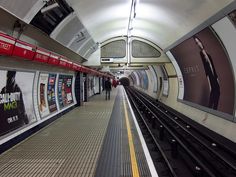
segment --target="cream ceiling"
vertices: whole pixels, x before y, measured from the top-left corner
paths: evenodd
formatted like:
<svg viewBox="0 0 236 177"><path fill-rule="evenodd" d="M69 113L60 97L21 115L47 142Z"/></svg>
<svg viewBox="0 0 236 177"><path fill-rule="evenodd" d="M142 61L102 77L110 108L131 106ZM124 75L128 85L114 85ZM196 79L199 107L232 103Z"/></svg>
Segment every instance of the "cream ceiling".
<svg viewBox="0 0 236 177"><path fill-rule="evenodd" d="M51 37L70 49L75 52L88 59L93 52L97 50L97 44L114 37L121 36L126 36L128 27L131 5L133 0L64 0L76 11L68 17L61 22L51 35ZM162 49L167 49L178 40L193 30L199 25L203 23L222 9L236 0L137 0L136 11L136 17L133 21L132 26L131 35L143 38L153 42ZM0 0L0 7L1 7L17 17L28 23L32 20L37 13L45 4L46 0ZM76 37L82 30L86 38L79 43Z"/></svg>
<svg viewBox="0 0 236 177"><path fill-rule="evenodd" d="M137 15L133 22L133 26L132 35L141 37L150 40L158 45L163 49L167 47L202 23L210 17L235 0L140 0L137 2L136 11ZM66 0L73 7L80 19L96 42L102 42L110 38L117 36L127 35L127 31L130 12L131 4L132 0Z"/></svg>

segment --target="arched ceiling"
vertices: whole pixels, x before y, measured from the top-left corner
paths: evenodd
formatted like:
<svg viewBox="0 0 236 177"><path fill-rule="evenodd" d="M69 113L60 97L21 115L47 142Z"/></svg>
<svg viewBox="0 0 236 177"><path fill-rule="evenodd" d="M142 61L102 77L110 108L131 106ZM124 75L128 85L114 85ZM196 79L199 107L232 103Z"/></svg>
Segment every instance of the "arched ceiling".
<svg viewBox="0 0 236 177"><path fill-rule="evenodd" d="M33 24L37 27L42 25L45 21L49 22L53 20L57 8L63 9L67 6L67 13L65 18L53 27L52 31L46 31L49 36L71 50L77 53L85 59L89 59L92 53L94 53L98 48L98 44L115 37L128 35L128 26L129 28L129 35L146 39L154 43L164 50L167 49L184 36L213 16L222 9L234 2L235 4L235 0L0 0L0 7L27 23ZM131 12L134 2L136 3L135 9L136 15L132 20L132 25L129 26L130 17L134 17L134 11ZM51 3L55 6L54 10L45 11L46 7L49 8ZM37 22L37 13L41 11L41 17ZM57 20L60 16L62 11L56 13ZM49 25L45 24L43 28L47 28ZM100 58L99 54L96 58Z"/></svg>
<svg viewBox="0 0 236 177"><path fill-rule="evenodd" d="M235 0L138 0L136 7L136 17L133 21L133 26L132 35L148 39L155 43L163 49L164 49L172 44L177 40L195 28L209 18ZM66 0L71 5L90 34L96 42L102 42L110 38L118 36L127 35L130 12L132 0Z"/></svg>

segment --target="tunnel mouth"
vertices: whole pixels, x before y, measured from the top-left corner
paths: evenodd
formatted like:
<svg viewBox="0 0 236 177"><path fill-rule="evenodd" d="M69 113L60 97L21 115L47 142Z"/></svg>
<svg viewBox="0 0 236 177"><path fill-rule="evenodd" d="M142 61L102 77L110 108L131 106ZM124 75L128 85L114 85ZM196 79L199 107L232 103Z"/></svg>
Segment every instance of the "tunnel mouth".
<svg viewBox="0 0 236 177"><path fill-rule="evenodd" d="M130 86L130 82L128 78L124 77L125 78L120 78L119 81L121 85L126 86Z"/></svg>

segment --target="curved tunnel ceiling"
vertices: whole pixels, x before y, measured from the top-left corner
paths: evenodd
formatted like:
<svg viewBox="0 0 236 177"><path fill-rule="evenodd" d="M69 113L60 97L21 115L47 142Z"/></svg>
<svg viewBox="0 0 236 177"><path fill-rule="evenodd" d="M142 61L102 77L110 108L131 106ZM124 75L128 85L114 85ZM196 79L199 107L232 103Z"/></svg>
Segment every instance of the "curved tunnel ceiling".
<svg viewBox="0 0 236 177"><path fill-rule="evenodd" d="M40 9L44 6L46 2L67 2L72 7L74 11L73 15L76 17L79 25L80 20L83 27L76 31L76 24L70 26L68 25L64 25L71 29L64 28L64 31L69 31L71 32L69 41L63 40L58 42L87 59L89 59L90 54L97 50L98 44L115 37L127 35L128 27L129 26L131 35L146 39L153 42L162 49L167 49L184 36L211 17L231 3L236 2L232 0L163 0L85 0L8 0L0 0L0 6L4 9L13 14L28 24L32 20ZM135 10L136 14L135 18L132 21L132 28L129 24L129 21L132 2L136 2ZM87 40L81 45L75 39L81 32L85 31L82 36L83 37L89 36L90 42ZM82 45L86 49L80 50Z"/></svg>
<svg viewBox="0 0 236 177"><path fill-rule="evenodd" d="M155 43L163 49L169 46L209 18L232 2L233 0L182 0L175 1L171 0L138 0L136 7L136 17L133 21L133 26L132 35L148 39ZM67 0L71 5L78 15L80 19L96 42L102 42L110 38L118 36L127 35L128 24L131 6L131 0L89 0Z"/></svg>

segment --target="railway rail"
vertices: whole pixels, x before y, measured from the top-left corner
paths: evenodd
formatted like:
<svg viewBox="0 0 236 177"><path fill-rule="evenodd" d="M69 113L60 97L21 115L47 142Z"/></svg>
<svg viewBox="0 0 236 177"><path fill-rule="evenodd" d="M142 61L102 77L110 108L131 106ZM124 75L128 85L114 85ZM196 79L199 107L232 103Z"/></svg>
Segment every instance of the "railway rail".
<svg viewBox="0 0 236 177"><path fill-rule="evenodd" d="M138 119L140 126L148 145L157 170L160 177L189 177L193 176L202 177L236 177L236 152L223 144L217 141L212 137L199 130L184 119L169 109L155 101L155 100L132 87L126 87L125 89Z"/></svg>

